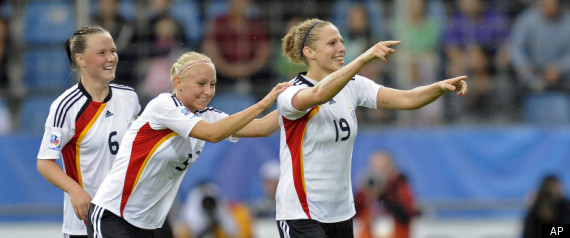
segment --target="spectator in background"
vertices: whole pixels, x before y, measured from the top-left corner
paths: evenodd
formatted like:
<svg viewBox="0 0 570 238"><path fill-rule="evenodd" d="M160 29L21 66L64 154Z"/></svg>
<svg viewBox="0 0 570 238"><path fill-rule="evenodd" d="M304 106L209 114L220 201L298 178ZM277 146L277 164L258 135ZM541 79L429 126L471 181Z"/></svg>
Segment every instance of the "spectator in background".
<svg viewBox="0 0 570 238"><path fill-rule="evenodd" d="M263 164L260 170L260 174L262 179L262 183L263 197L253 203L251 207L252 213L255 218L268 219L275 219L276 215L276 203L275 196L279 179L280 171L280 166L278 160L269 160Z"/></svg>
<svg viewBox="0 0 570 238"><path fill-rule="evenodd" d="M375 160L374 163L386 181L380 193L379 200L386 212L393 217L394 223L394 227L393 238L406 238L410 237L411 227L411 223L414 217L420 214L415 202L415 197L406 175L400 171L398 169L395 165L391 154L386 152L376 152L370 156L372 156L371 160Z"/></svg>
<svg viewBox="0 0 570 238"><path fill-rule="evenodd" d="M429 14L428 9L429 1L423 0L406 0L402 1L398 1L396 7L399 11L394 20L392 26L393 38L402 40L402 44L399 47L399 52L395 56L396 65L395 76L395 84L400 88L406 89L432 83L438 80L439 76L440 58L439 54L442 30L437 17ZM438 100L420 109L412 111L398 111L398 115L397 120L400 125L411 126L432 126L439 125L443 122L444 110L444 100Z"/></svg>
<svg viewBox="0 0 570 238"><path fill-rule="evenodd" d="M4 19L0 18L0 135L4 135L11 132L12 124L12 115L8 100L6 101L9 90L10 83L7 63L8 65L7 59L8 59L6 50L9 49L8 42L8 24Z"/></svg>
<svg viewBox="0 0 570 238"><path fill-rule="evenodd" d="M362 1L338 1L336 8L342 7L345 14L339 14L345 17L342 21L342 25L345 32L341 33L344 37L344 44L346 49L345 58L345 62L350 62L358 56L358 52L363 52L372 46L381 38L381 34L388 34L382 25L384 23L371 25L372 19L380 19L383 23L385 20L380 18L384 15L378 13L383 7L380 2ZM389 84L390 68L379 61L372 61L365 66L360 70L359 74L374 80L377 84ZM395 112L387 110L368 110L364 108L357 108L357 114L365 124L377 123L383 121L392 120Z"/></svg>
<svg viewBox="0 0 570 238"><path fill-rule="evenodd" d="M242 238L251 237L251 228L247 227L240 227L240 223L237 216L233 213L231 205L222 196L218 186L212 182L202 182L190 191L180 212L180 216L181 224L178 225L177 237L182 238L224 238L229 237Z"/></svg>
<svg viewBox="0 0 570 238"><path fill-rule="evenodd" d="M458 0L456 4L456 10L448 22L448 26L444 34L444 50L446 58L446 73L449 75L462 74L466 74L468 65L466 59L470 45L474 45L483 49L487 52L489 52L492 66L498 70L504 70L508 68L508 50L509 22L505 14L490 8L487 1L481 0ZM457 119L458 115L463 109L463 103L459 103L449 108L449 114L453 119Z"/></svg>
<svg viewBox="0 0 570 238"><path fill-rule="evenodd" d="M570 15L560 0L538 0L535 4L522 13L514 23L511 43L512 63L516 72L518 79L525 89L523 97L523 111L524 117L530 120L549 123L555 122L562 123L570 123L570 106L568 94L570 90L570 45L568 41L570 37ZM539 118L532 119L529 117L543 115ZM538 111L546 105L545 111Z"/></svg>
<svg viewBox="0 0 570 238"><path fill-rule="evenodd" d="M379 150L371 153L368 159L368 168L355 195L355 206L357 211L356 218L360 221L362 229L357 237L362 238L376 237L381 234L395 238L410 238L411 222L415 216L419 215L419 211L416 206L413 192L407 180L406 175L399 171L394 164L392 156L388 151ZM374 234L374 223L387 217L395 222L393 227L383 227L387 230L383 230L375 231L379 234Z"/></svg>
<svg viewBox="0 0 570 238"><path fill-rule="evenodd" d="M269 38L266 27L261 19L256 16L248 15L247 11L252 5L251 0L231 0L229 3L229 9L227 13L209 21L203 44L203 49L206 54L210 56L217 67L217 78L225 83L217 88L219 93L223 93L232 92L242 94L248 94L253 93L257 100L262 98L268 90L268 86L271 82L269 73L267 67L271 51L271 47Z"/></svg>
<svg viewBox="0 0 570 238"><path fill-rule="evenodd" d="M174 19L165 15L159 18L151 26L154 31L151 38L150 57L144 61L145 66L142 68L146 69L143 80L139 86L142 101L146 103L149 100L157 96L161 93L167 92L172 88L172 84L170 81L170 69L177 56L181 54L185 50L184 46L183 30L175 19Z"/></svg>
<svg viewBox="0 0 570 238"><path fill-rule="evenodd" d="M304 71L308 70L304 64L300 64L290 61L281 51L281 42L279 41L275 44L273 52L274 56L272 61L273 63L272 67L276 74L275 76L274 82L280 82L288 80L298 74L298 72ZM282 34L285 34L293 26L301 22L303 20L299 17L293 17L288 20L285 28Z"/></svg>
<svg viewBox="0 0 570 238"><path fill-rule="evenodd" d="M380 152L376 152L369 155L367 169L364 173L359 182L355 194L355 208L356 210L355 221L358 221L361 229L355 230L355 238L369 238L376 237L374 229L374 225L381 213L381 209L378 202L378 199L386 181L382 169L379 158Z"/></svg>
<svg viewBox="0 0 570 238"><path fill-rule="evenodd" d="M116 43L117 51L121 56L119 60L119 65L116 72L117 78L116 83L122 84L136 88L137 80L135 74L137 54L135 40L136 28L134 24L126 19L120 14L118 6L118 0L98 0L98 8L95 14L92 18L93 23L101 26L110 32Z"/></svg>
<svg viewBox="0 0 570 238"><path fill-rule="evenodd" d="M9 33L8 24L6 20L0 17L0 95L7 91L9 86L10 82L9 83L7 60L8 60L7 49L9 49L8 43L9 43L8 39Z"/></svg>
<svg viewBox="0 0 570 238"><path fill-rule="evenodd" d="M525 216L523 224L523 238L532 238L541 237L541 224L570 224L570 203L563 193L562 187L558 177L555 175L551 174L544 177L541 182L537 192L532 199L532 202L526 215Z"/></svg>

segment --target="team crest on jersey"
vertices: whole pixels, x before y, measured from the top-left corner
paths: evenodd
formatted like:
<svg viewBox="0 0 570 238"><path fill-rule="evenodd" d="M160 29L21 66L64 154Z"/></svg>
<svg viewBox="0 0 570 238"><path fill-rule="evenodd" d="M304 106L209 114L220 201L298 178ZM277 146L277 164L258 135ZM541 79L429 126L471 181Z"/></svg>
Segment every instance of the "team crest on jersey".
<svg viewBox="0 0 570 238"><path fill-rule="evenodd" d="M60 140L59 136L55 134L51 134L50 139L49 149L59 151L61 150L60 145Z"/></svg>
<svg viewBox="0 0 570 238"><path fill-rule="evenodd" d="M186 116L189 116L190 114L190 113L189 109L185 108L181 108L183 109L180 109L181 113Z"/></svg>

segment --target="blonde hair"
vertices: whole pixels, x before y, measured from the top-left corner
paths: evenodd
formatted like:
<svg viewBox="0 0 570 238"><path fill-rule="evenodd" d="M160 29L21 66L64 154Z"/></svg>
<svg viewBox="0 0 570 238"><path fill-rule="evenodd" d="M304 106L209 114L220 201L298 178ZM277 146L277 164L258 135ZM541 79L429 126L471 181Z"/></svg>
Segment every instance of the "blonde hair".
<svg viewBox="0 0 570 238"><path fill-rule="evenodd" d="M283 54L289 58L292 61L296 63L303 63L308 66L308 61L304 56L302 51L305 46L311 48L315 48L315 42L319 40L319 36L315 32L320 28L329 24L334 25L330 22L316 18L311 18L313 19L308 19L292 27L286 35L282 39L282 46Z"/></svg>
<svg viewBox="0 0 570 238"><path fill-rule="evenodd" d="M192 66L198 63L209 63L213 65L213 64L210 58L204 54L196 52L191 51L185 53L178 58L176 62L172 65L170 72L171 83L172 82L174 82L174 79L181 76L186 71ZM172 90L173 94L175 93L175 89Z"/></svg>

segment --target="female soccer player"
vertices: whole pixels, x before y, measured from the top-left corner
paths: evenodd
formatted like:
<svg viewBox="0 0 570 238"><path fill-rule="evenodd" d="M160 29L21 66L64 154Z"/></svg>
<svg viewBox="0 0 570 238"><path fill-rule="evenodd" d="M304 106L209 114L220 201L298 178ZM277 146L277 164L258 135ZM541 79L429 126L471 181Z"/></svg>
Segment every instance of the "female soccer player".
<svg viewBox="0 0 570 238"><path fill-rule="evenodd" d="M445 92L454 91L459 95L465 95L467 91L466 77L462 76L407 90L398 90L379 85L367 78L356 74L364 65L376 58L386 62L387 57L396 51L390 47L401 43L397 41L379 42L344 67L345 49L342 38L336 26L329 22L317 19L308 19L291 28L283 39L282 47L286 56L294 62L307 64L308 72L300 74L290 81L295 85L286 89L277 99L281 129L280 152L281 172L276 196L277 204L276 208L278 228L281 237L293 238L298 237L353 237L352 218L355 214L354 202L350 177L352 152L357 130L356 107L411 110L424 106L442 96Z"/></svg>
<svg viewBox="0 0 570 238"><path fill-rule="evenodd" d="M88 228L90 237L151 237L154 231L162 226L172 205L181 182L188 168L196 161L203 151L206 141L215 143L224 139L234 142L240 137L251 137L268 136L278 129L277 118L277 110L259 119L254 119L273 104L278 96L290 83L279 83L261 101L242 111L229 116L223 112L207 106L215 93L216 83L216 71L211 59L205 55L194 52L189 52L182 55L171 68L171 78L174 85L174 92L161 94L149 102L139 118L135 121L126 134L114 164L93 200L89 212Z"/></svg>
<svg viewBox="0 0 570 238"><path fill-rule="evenodd" d="M118 58L114 41L108 31L98 26L92 26L79 29L65 42L65 48L73 70L78 70L81 76L80 81L60 95L51 105L49 114L45 126L45 130L38 156L37 166L38 170L48 181L64 191L64 219L62 229L65 237L87 237L87 230L85 224L90 203L105 175L110 169L119 149L121 139L140 111L140 107L137 95L132 88L110 83L115 77ZM55 161L62 156L64 171Z"/></svg>

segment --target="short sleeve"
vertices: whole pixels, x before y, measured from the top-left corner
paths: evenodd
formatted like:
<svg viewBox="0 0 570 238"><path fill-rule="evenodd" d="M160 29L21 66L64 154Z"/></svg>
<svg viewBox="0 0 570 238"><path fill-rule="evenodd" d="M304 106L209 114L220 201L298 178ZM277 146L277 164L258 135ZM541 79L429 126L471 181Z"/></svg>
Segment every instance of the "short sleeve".
<svg viewBox="0 0 570 238"><path fill-rule="evenodd" d="M355 81L350 85L352 89L352 93L354 94L357 99L357 105L363 107L377 109L377 96L379 89L383 86L376 83L368 78L358 75L355 76Z"/></svg>
<svg viewBox="0 0 570 238"><path fill-rule="evenodd" d="M156 130L165 129L169 129L175 132L182 137L188 137L194 126L202 119L193 113L180 103L179 104L173 103L172 98L160 95L158 100L148 104L146 110L150 110L150 118L149 122L151 127Z"/></svg>
<svg viewBox="0 0 570 238"><path fill-rule="evenodd" d="M293 86L289 87L277 97L277 108L280 114L281 115L290 120L295 120L305 115L310 109L300 111L296 109L292 106L292 99L295 94L300 90L308 86L301 85L297 86Z"/></svg>
<svg viewBox="0 0 570 238"><path fill-rule="evenodd" d="M70 141L74 134L75 126L72 120L65 120L61 127L54 127L55 114L56 108L53 106L60 104L55 102L50 106L50 111L46 120L44 134L41 141L39 152L37 158L40 159L59 159L61 155L61 151L64 146Z"/></svg>

